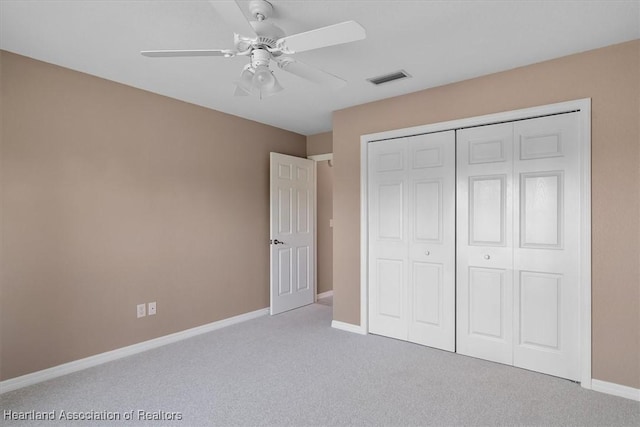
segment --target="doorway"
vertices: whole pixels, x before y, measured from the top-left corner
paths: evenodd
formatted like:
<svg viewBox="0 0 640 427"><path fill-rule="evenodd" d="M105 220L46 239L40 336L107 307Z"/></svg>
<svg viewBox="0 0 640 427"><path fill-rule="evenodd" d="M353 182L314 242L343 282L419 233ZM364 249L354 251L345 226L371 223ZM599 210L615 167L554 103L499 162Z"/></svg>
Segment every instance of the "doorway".
<svg viewBox="0 0 640 427"><path fill-rule="evenodd" d="M333 178L334 171L333 166L333 132L329 131L312 135L308 135L306 141L307 158L315 162L317 171L317 240L317 280L318 284L316 302L329 306L333 306Z"/></svg>
<svg viewBox="0 0 640 427"><path fill-rule="evenodd" d="M330 153L308 156L309 160L314 160L316 164L317 188L316 186L317 202L316 228L317 232L316 240L317 268L317 291L316 302L326 305L332 306L333 302L333 154Z"/></svg>

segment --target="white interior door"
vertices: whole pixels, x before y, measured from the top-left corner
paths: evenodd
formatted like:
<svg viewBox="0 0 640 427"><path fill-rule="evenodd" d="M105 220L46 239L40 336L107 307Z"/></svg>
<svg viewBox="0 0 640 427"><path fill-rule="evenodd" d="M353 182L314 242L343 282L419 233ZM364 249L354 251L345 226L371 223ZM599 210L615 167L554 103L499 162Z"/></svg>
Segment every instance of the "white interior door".
<svg viewBox="0 0 640 427"><path fill-rule="evenodd" d="M468 129L458 131L458 155L457 324L457 352L575 380L579 379L579 351L580 187L580 172L579 115L573 113Z"/></svg>
<svg viewBox="0 0 640 427"><path fill-rule="evenodd" d="M315 161L276 153L270 153L270 253L271 268L270 277L270 311L272 315L313 303L315 298L315 184Z"/></svg>
<svg viewBox="0 0 640 427"><path fill-rule="evenodd" d="M455 350L455 199L455 132L449 131L377 142L369 144L369 306L369 328L370 332L451 351Z"/></svg>

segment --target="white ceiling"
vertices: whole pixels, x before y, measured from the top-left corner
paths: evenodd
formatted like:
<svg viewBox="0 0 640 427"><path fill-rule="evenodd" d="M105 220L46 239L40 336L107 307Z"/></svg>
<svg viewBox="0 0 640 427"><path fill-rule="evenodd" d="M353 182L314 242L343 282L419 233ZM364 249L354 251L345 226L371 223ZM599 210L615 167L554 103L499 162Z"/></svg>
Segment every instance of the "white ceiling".
<svg viewBox="0 0 640 427"><path fill-rule="evenodd" d="M263 101L253 97L234 97L234 82L247 61L247 57L149 58L140 55L139 50L233 48L233 32L207 1L32 1L0 0L0 48L9 51L206 107L307 135L331 130L332 111L596 48L640 38L640 0L576 1L523 0L519 1L340 1L271 1L276 11L271 20L289 35L348 20L357 20L367 31L367 40L295 54L295 58L344 78L349 85L337 91L328 90L277 69L273 70L286 90ZM399 70L405 69L413 78L376 87L364 79ZM247 1L239 1L249 17Z"/></svg>

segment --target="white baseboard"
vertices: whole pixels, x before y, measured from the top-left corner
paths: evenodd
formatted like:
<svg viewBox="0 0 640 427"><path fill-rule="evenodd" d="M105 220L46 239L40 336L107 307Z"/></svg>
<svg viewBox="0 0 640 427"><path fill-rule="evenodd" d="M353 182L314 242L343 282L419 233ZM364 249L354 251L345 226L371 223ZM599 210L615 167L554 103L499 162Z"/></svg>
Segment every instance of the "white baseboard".
<svg viewBox="0 0 640 427"><path fill-rule="evenodd" d="M102 364L139 353L162 346L189 338L249 320L269 314L269 308L261 309L189 329L132 345L74 361L0 382L0 394L5 393L31 385Z"/></svg>
<svg viewBox="0 0 640 427"><path fill-rule="evenodd" d="M640 389L638 389L618 384L594 379L592 379L591 385L592 390L612 395L629 399L637 401L640 401Z"/></svg>
<svg viewBox="0 0 640 427"><path fill-rule="evenodd" d="M317 294L317 298L315 299L321 299L334 296L333 295L333 290L329 290L331 291L322 292L324 293Z"/></svg>
<svg viewBox="0 0 640 427"><path fill-rule="evenodd" d="M361 334L362 335L366 335L367 333L362 326L358 325L355 325L347 323L334 320L333 320L331 324L332 328L333 328L353 333Z"/></svg>

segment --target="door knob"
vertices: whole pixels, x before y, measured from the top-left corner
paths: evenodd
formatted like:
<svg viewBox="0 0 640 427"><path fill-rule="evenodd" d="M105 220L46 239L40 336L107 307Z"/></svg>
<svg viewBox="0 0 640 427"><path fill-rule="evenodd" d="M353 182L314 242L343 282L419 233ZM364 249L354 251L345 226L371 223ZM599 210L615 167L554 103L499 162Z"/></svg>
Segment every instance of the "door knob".
<svg viewBox="0 0 640 427"><path fill-rule="evenodd" d="M484 254L484 259L487 260L491 259L490 258L490 255L486 254L485 256Z"/></svg>
<svg viewBox="0 0 640 427"><path fill-rule="evenodd" d="M280 241L277 239L273 240L270 240L270 244L285 244L284 242Z"/></svg>
<svg viewBox="0 0 640 427"><path fill-rule="evenodd" d="M430 251L426 250L428 251L425 251L425 255L429 256L430 255Z"/></svg>

